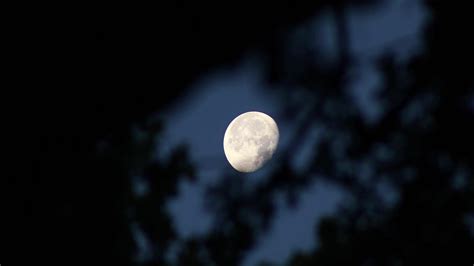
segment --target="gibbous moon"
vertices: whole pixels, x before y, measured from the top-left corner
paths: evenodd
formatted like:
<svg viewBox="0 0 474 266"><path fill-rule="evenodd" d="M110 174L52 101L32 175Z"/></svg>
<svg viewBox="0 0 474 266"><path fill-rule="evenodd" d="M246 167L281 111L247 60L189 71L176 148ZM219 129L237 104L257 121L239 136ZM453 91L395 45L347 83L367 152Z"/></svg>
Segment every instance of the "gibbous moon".
<svg viewBox="0 0 474 266"><path fill-rule="evenodd" d="M238 171L247 173L255 171L259 169L271 158L277 147L279 139L279 131L276 122L269 116L261 112L251 111L242 114L233 119L227 128L224 135L223 146L226 157L232 167Z"/></svg>

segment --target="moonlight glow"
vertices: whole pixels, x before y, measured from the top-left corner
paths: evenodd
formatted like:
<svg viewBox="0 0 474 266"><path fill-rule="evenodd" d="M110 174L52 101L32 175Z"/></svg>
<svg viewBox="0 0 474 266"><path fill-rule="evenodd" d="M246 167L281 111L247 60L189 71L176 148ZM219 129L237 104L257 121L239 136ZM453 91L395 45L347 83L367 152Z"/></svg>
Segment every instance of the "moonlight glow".
<svg viewBox="0 0 474 266"><path fill-rule="evenodd" d="M254 172L260 168L271 158L277 147L279 139L279 131L276 123L271 117L263 113L254 111L244 113L236 117L229 125L226 130L223 141L224 151L228 161L235 170L242 172Z"/></svg>

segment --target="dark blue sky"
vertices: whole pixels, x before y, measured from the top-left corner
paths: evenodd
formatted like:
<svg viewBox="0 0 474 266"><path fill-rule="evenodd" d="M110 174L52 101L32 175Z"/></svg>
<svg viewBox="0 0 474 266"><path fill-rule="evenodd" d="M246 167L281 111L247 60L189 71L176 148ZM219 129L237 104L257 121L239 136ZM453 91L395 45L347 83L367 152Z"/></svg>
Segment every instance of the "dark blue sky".
<svg viewBox="0 0 474 266"><path fill-rule="evenodd" d="M200 78L193 85L199 92L189 98L187 103L179 106L186 109L172 110L166 116L166 135L163 141L164 147L157 153L165 153L172 147L184 141L189 144L192 158L200 166L196 183L186 181L180 184L179 196L169 204L169 210L174 219L176 228L182 238L203 233L210 228L211 218L203 209L203 191L206 185L216 181L223 171L233 171L225 158L222 146L222 141L225 130L230 121L241 113L254 110L265 112L273 117L278 124L280 132L280 148L286 145L292 133L292 124L297 121L284 121L280 115L278 99L265 90L267 85L263 82L262 66L257 55L249 54L236 67L217 69ZM393 49L397 54L397 59L403 60L416 52L421 43L419 33L428 16L418 1L404 0L387 3L374 10L370 9L368 14L361 10L349 10L348 17L351 53L360 62L353 67L354 78L349 89L357 100L367 119L376 119L381 107L374 100L372 93L380 80L369 59L388 49ZM338 205L344 198L341 192L332 186L321 182L315 182L303 192L299 205L294 209L290 209L281 204L275 220L268 234L260 240L258 248L246 258L245 265L253 265L263 259L279 263L284 262L289 254L297 249L306 250L314 247L314 222L317 218L335 211ZM314 34L314 45L326 51L328 55L335 52L332 19L329 15L316 18L302 27L309 27ZM267 169L272 167L271 163L258 172L246 176L258 183ZM142 249L141 256L147 256L146 245L140 237L140 230L134 227L135 235ZM293 156L295 165L304 160L306 151L302 150ZM135 182L137 194L146 191L146 184ZM316 129L307 141L317 141L318 133ZM294 38L298 37L297 29Z"/></svg>

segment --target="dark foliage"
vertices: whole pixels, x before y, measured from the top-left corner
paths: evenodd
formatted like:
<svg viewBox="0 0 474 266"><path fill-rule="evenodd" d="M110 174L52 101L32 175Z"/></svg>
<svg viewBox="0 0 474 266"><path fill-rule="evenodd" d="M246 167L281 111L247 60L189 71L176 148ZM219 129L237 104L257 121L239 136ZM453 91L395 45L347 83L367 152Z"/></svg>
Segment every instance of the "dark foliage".
<svg viewBox="0 0 474 266"><path fill-rule="evenodd" d="M376 4L371 1L310 1L306 4L292 5L289 1L260 6L238 2L214 4L197 2L190 4L176 2L150 6L97 6L94 21L77 42L74 34L53 44L54 56L50 62L55 69L36 80L40 87L55 88L54 92L43 91L30 98L39 103L33 113L34 150L32 166L33 180L23 178L22 163L17 168L14 189L8 194L17 218L26 213L26 218L13 219L16 226L7 229L14 250L11 261L26 259L29 254L39 263L69 265L78 263L116 265L135 265L133 257L135 249L130 227L132 221L137 221L152 244L154 256L146 265L169 265L165 255L171 244L177 242L177 265L240 265L246 254L254 248L273 220L276 194L285 194L289 204L298 204L298 193L317 179L324 179L343 188L349 201L332 217L326 217L315 230L320 245L311 252L294 254L287 265L431 265L441 263L448 265L469 265L473 263L474 237L474 185L473 180L474 152L474 112L469 105L474 96L474 42L468 37L472 14L470 7L443 1L425 1L432 15L423 33L425 44L424 51L402 66L389 52L377 61L377 67L385 79L377 97L384 107L383 115L374 123L367 123L347 92L353 60L348 50L347 23L344 12L349 5L371 10ZM249 189L243 179L223 175L218 184L208 189L207 207L214 215L214 229L207 236L191 239L178 239L171 219L163 207L170 198L176 195L178 182L185 178L193 180L200 165L193 165L186 146L177 147L169 158L154 161L151 155L165 125L148 117L185 101L190 83L211 68L231 65L247 50L257 51L266 57L268 83L297 88L273 90L283 98L281 106L288 116L303 115L290 149L282 152L281 160L265 182ZM309 60L310 54L288 60L287 37L290 30L324 10L332 12L337 25L339 57L334 63L318 64ZM325 135L315 146L310 162L301 169L295 169L288 163L290 154L297 153L308 131L316 125L324 129ZM145 197L133 198L130 188L130 178L137 175L147 178L151 189ZM397 193L398 200L392 205L385 203L379 189L382 183ZM367 165L371 170L369 174L362 175L361 165ZM296 102L287 101L289 95L295 96ZM302 70L296 73L287 70L292 68ZM142 133L139 140L133 132Z"/></svg>

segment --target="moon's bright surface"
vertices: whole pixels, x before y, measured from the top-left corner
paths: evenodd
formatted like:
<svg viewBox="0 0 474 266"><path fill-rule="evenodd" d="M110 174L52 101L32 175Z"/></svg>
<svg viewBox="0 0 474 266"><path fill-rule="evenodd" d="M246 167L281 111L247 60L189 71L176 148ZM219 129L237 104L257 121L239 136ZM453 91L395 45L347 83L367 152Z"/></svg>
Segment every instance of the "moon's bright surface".
<svg viewBox="0 0 474 266"><path fill-rule="evenodd" d="M227 128L224 135L223 146L226 157L232 167L238 171L247 173L256 171L262 167L273 155L277 147L279 139L279 131L276 122L268 115L264 113L255 111L251 111L242 114L233 119Z"/></svg>

